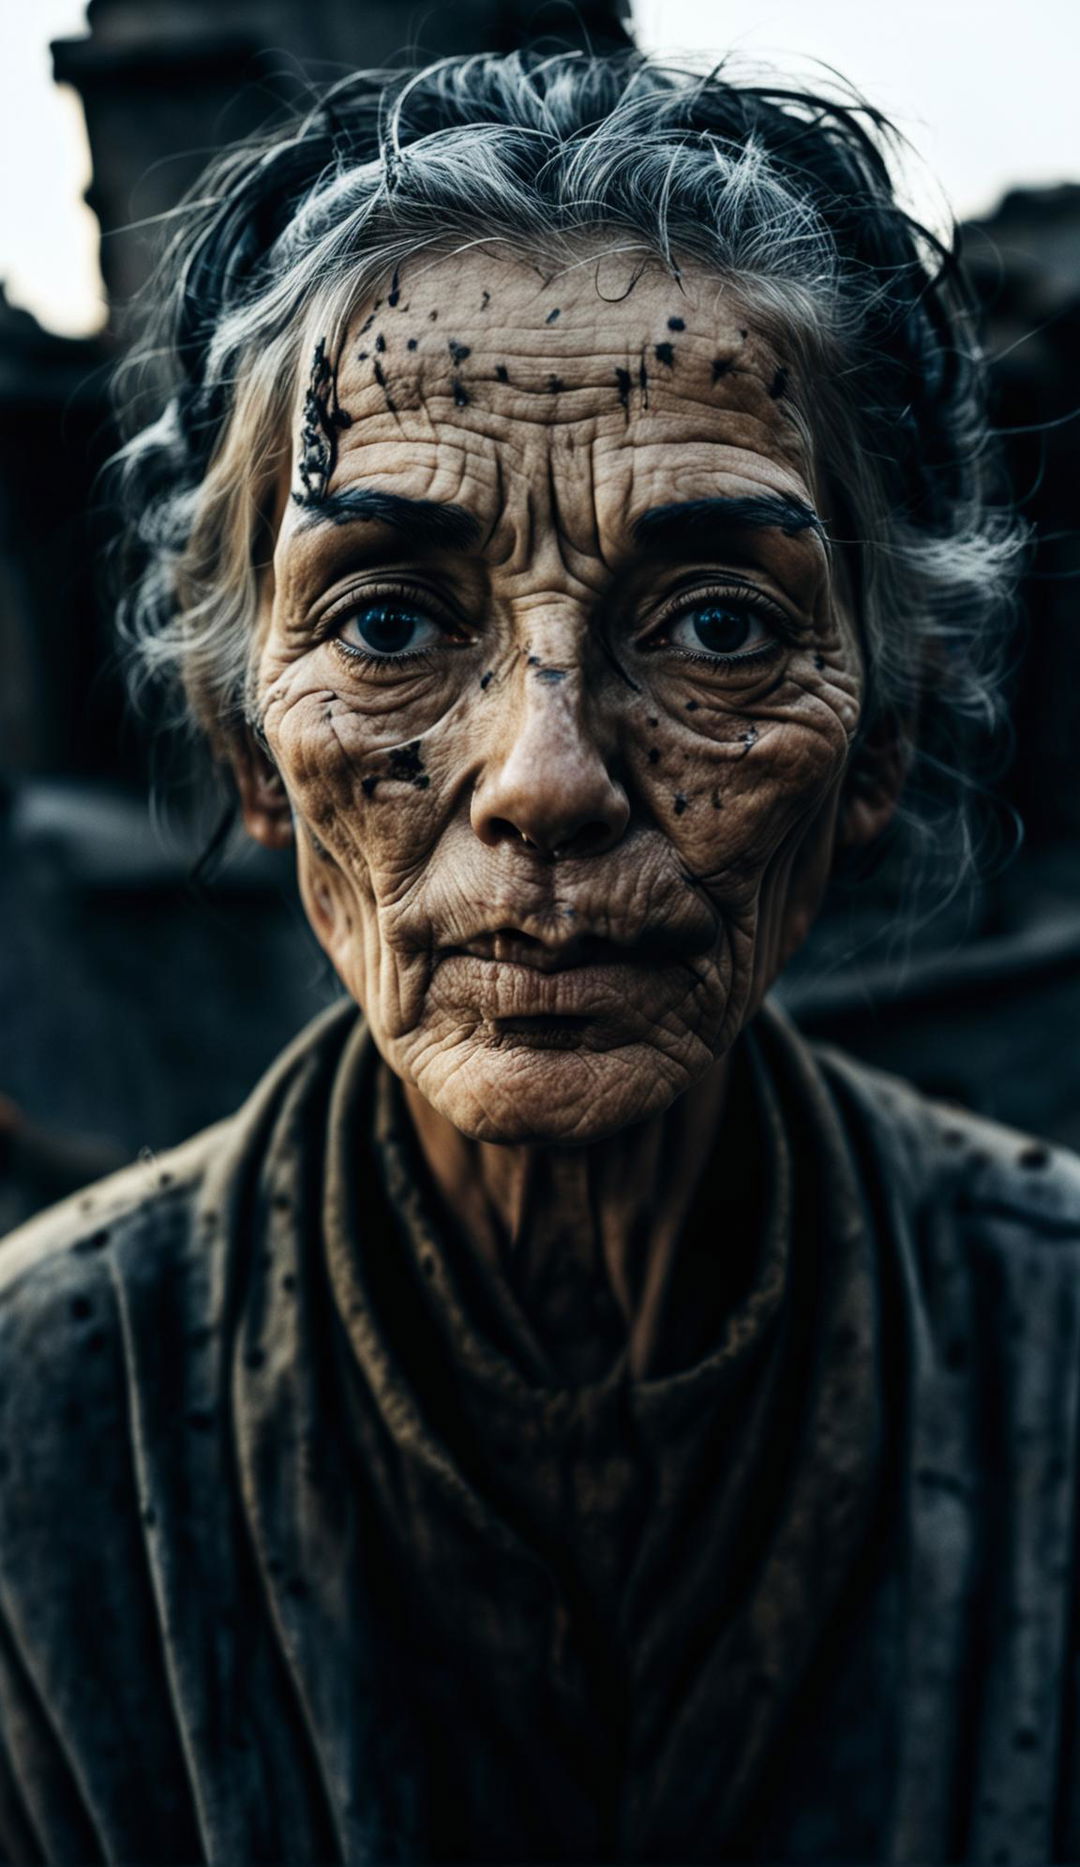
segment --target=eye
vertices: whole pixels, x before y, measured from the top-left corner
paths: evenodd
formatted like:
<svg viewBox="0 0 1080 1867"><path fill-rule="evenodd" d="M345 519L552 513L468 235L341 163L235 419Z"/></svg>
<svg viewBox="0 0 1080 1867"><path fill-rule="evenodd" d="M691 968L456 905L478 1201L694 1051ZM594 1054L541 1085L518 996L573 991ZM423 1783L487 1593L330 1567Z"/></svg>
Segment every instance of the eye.
<svg viewBox="0 0 1080 1867"><path fill-rule="evenodd" d="M353 610L342 622L337 632L337 639L348 652L373 659L399 657L428 650L445 640L447 631L423 612L400 603L377 601Z"/></svg>
<svg viewBox="0 0 1080 1867"><path fill-rule="evenodd" d="M712 656L728 660L750 658L770 649L777 644L777 635L760 612L746 603L719 599L699 602L684 610L671 620L664 631L665 639L669 644L702 656Z"/></svg>

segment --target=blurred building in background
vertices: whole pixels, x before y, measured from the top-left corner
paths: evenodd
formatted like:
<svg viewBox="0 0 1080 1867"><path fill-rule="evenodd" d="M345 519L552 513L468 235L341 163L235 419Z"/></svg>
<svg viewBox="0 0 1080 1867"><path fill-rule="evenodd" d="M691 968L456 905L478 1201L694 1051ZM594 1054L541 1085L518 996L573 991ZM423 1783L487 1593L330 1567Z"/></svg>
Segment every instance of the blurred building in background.
<svg viewBox="0 0 1080 1867"><path fill-rule="evenodd" d="M181 823L163 824L148 806L153 750L126 713L100 566L110 535L97 478L113 443L106 378L124 343L125 309L149 275L169 211L215 149L256 128L350 69L454 52L510 48L537 37L604 48L627 42L629 0L426 0L90 0L87 35L55 44L55 73L82 97L94 161L90 203L102 227L102 268L113 312L107 336L83 343L51 336L0 296L0 909L0 1228L140 1148L161 1149L234 1107L278 1048L336 989L295 901L287 864L235 855L209 889L189 883L194 848ZM1080 248L1080 186L1009 194L991 219L966 231L966 258L984 309L996 400L1015 496L1039 538L1027 582L1013 678L1015 761L1000 788L1027 826L1023 853L988 881L961 925L947 915L919 936L906 966L862 940L848 907L834 907L786 991L804 1027L995 1116L1080 1145L1080 970L1080 644L1073 616L1080 588ZM883 915L871 883L862 913L866 926Z"/></svg>

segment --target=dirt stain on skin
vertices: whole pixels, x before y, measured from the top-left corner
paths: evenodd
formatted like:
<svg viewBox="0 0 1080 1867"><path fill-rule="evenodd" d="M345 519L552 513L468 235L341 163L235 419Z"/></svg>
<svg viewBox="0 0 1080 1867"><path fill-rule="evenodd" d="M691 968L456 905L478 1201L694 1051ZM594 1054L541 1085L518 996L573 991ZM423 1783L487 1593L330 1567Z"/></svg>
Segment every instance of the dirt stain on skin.
<svg viewBox="0 0 1080 1867"><path fill-rule="evenodd" d="M495 371L496 380L504 384L508 384L510 379L508 370L506 364L497 364Z"/></svg>
<svg viewBox="0 0 1080 1867"><path fill-rule="evenodd" d="M556 307L546 316L545 323L550 326L555 323L561 315L561 307Z"/></svg>
<svg viewBox="0 0 1080 1867"><path fill-rule="evenodd" d="M481 678L480 683L480 687L482 691L486 691L494 677L494 670L488 670Z"/></svg>
<svg viewBox="0 0 1080 1867"><path fill-rule="evenodd" d="M729 359L715 358L712 364L712 381L714 385L724 377L733 372L734 366Z"/></svg>
<svg viewBox="0 0 1080 1867"><path fill-rule="evenodd" d="M336 462L338 432L351 426L352 418L337 402L336 372L327 355L325 338L320 338L314 348L308 385L305 394L298 451L298 470L303 491L292 495L295 503L316 505L324 496Z"/></svg>
<svg viewBox="0 0 1080 1867"><path fill-rule="evenodd" d="M421 751L421 742L417 739L399 747L393 748L387 753L390 777L412 783L417 789L425 789L430 785L430 779L423 767Z"/></svg>
<svg viewBox="0 0 1080 1867"><path fill-rule="evenodd" d="M560 394L563 390L564 386L562 379L553 373L548 379L548 392L554 395Z"/></svg>
<svg viewBox="0 0 1080 1867"><path fill-rule="evenodd" d="M632 379L630 371L624 368L616 367L615 372L619 401L624 410L629 413Z"/></svg>
<svg viewBox="0 0 1080 1867"><path fill-rule="evenodd" d="M448 347L451 358L455 366L459 366L471 355L471 347L451 338L448 343Z"/></svg>
<svg viewBox="0 0 1080 1867"><path fill-rule="evenodd" d="M452 378L452 389L455 406L461 408L469 405L470 398L459 376L455 375Z"/></svg>
<svg viewBox="0 0 1080 1867"><path fill-rule="evenodd" d="M674 366L674 346L666 341L655 346L655 355L658 362L670 369Z"/></svg>
<svg viewBox="0 0 1080 1867"><path fill-rule="evenodd" d="M681 332L685 330L685 320L680 317L670 317L667 321L667 328L673 332Z"/></svg>
<svg viewBox="0 0 1080 1867"><path fill-rule="evenodd" d="M396 308L400 300L400 282L398 269L395 269L392 276L391 285L387 302L390 308Z"/></svg>

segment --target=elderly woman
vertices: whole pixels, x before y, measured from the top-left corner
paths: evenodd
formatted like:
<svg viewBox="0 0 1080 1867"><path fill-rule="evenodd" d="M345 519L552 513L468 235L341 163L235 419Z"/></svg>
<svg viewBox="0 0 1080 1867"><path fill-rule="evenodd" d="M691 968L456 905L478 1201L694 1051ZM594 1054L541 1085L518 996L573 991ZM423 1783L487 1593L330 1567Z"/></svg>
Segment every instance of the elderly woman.
<svg viewBox="0 0 1080 1867"><path fill-rule="evenodd" d="M127 626L144 666L170 677L234 783L252 836L295 851L303 905L349 996L296 1041L234 1119L52 1211L5 1247L0 1315L5 1354L0 1442L0 1832L13 1859L59 1861L1031 1861L1079 1857L1072 1771L1080 1179L1074 1164L803 1042L766 996L813 920L833 863L883 831L919 744L938 760L948 723L977 714L1013 544L986 501L976 376L954 275L894 204L880 152L853 110L618 58L456 60L393 82L357 76L292 134L231 156L202 191L169 266L167 410L126 456L145 560Z"/></svg>

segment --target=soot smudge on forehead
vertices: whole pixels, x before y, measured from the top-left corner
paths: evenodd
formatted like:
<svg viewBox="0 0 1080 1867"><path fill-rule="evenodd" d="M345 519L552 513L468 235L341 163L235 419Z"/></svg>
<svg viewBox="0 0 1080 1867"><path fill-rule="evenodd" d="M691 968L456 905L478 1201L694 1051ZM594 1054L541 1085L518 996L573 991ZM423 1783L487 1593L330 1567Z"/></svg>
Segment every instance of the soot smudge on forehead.
<svg viewBox="0 0 1080 1867"><path fill-rule="evenodd" d="M320 337L314 348L308 383L305 393L298 446L298 471L303 491L292 495L296 504L316 504L324 498L336 463L338 433L351 425L351 416L339 406L337 399L336 372L328 357L325 337Z"/></svg>

